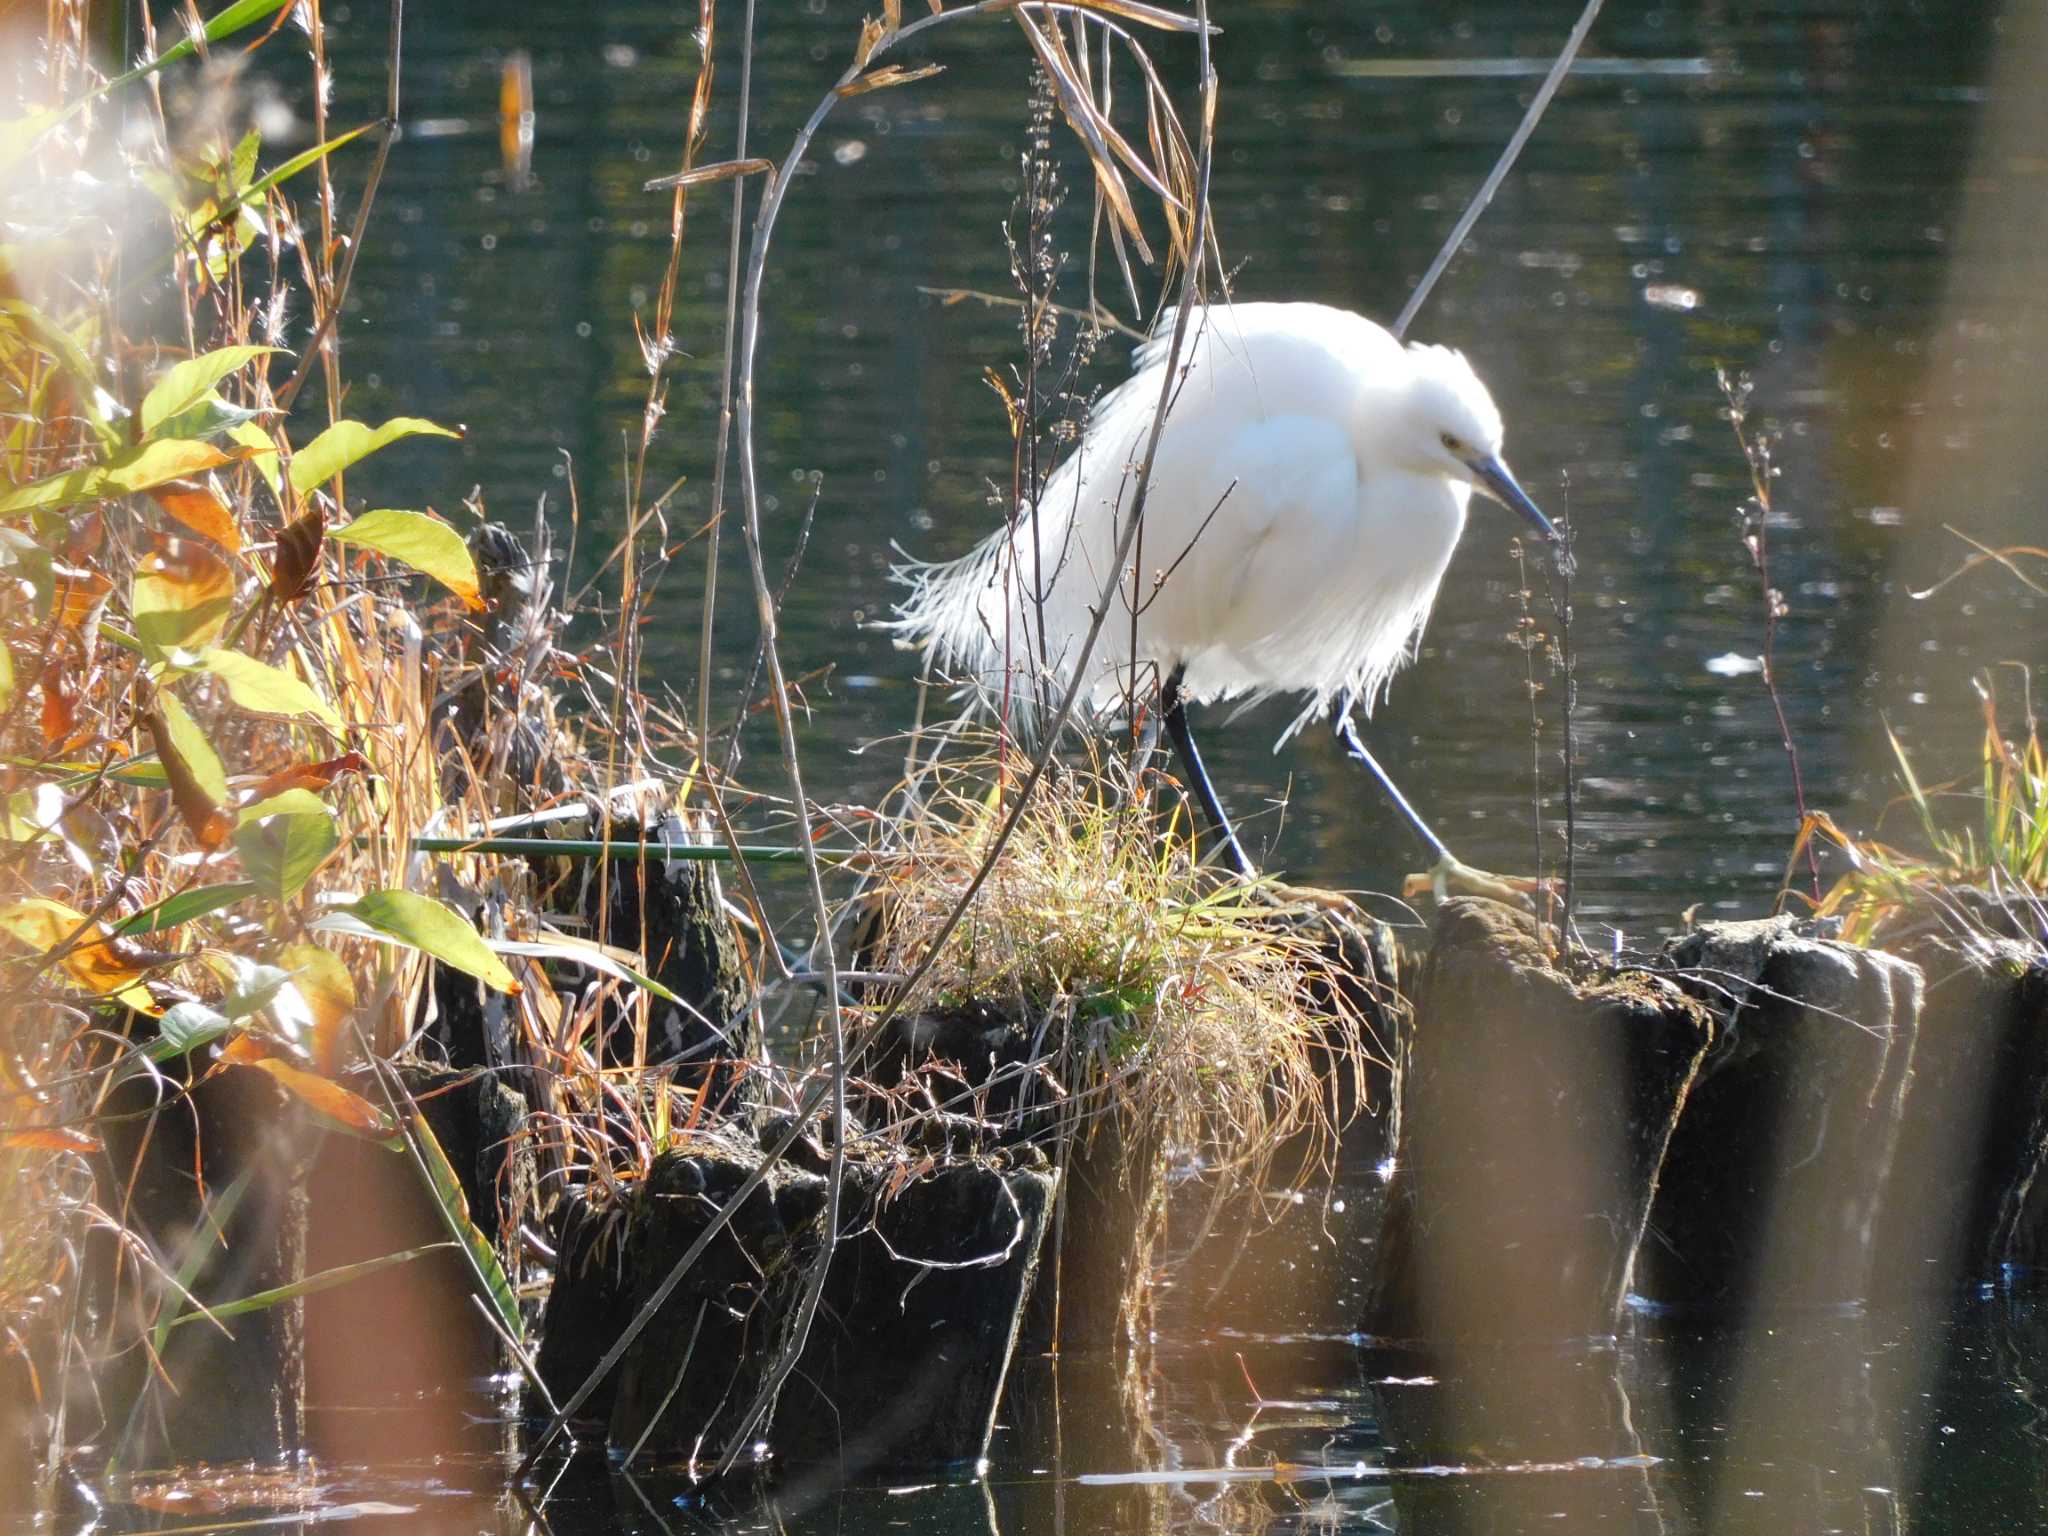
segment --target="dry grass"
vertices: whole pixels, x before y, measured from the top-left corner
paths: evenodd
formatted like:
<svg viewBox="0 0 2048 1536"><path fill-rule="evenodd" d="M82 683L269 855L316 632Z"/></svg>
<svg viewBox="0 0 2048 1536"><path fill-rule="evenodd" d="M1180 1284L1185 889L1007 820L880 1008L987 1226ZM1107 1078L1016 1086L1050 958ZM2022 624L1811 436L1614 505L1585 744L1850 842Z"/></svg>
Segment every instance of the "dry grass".
<svg viewBox="0 0 2048 1536"><path fill-rule="evenodd" d="M1080 1108L1132 1116L1163 1131L1167 1145L1220 1173L1254 1177L1276 1146L1304 1132L1322 1138L1330 1129L1329 1064L1353 1071L1362 1062L1362 1024L1343 1002L1316 1008L1308 1000L1331 994L1317 911L1264 882L1248 883L1197 863L1187 808L1176 797L1163 814L1130 788L1120 765L1098 758L1047 776L1006 849L903 1011L931 1014L990 1011L1044 1037L1055 1077ZM971 767L937 767L918 807L897 829L902 845L877 860L883 929L872 962L884 973L908 974L927 958L931 940L975 874L1010 807Z"/></svg>
<svg viewBox="0 0 2048 1536"><path fill-rule="evenodd" d="M2048 758L2029 692L2025 695L2016 731L2008 736L1990 676L1976 683L1984 724L1977 778L1924 786L1898 737L1889 736L1904 791L1890 809L1911 811L1921 846L1912 852L1869 838L1853 838L1820 813L1807 817L1792 860L1817 840L1834 845L1851 865L1816 905L1816 915L1841 919L1845 939L1867 946L1897 939L1911 930L1932 925L1965 936L1992 931L2004 937L2025 936L2040 944L2048 933Z"/></svg>

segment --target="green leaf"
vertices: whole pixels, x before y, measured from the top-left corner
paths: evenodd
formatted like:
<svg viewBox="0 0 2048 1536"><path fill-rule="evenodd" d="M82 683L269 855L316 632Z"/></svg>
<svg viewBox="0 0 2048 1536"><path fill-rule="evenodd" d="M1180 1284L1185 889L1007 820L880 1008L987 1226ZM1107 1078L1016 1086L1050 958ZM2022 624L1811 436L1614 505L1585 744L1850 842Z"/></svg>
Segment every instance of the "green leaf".
<svg viewBox="0 0 2048 1536"><path fill-rule="evenodd" d="M223 214L261 196L273 187L290 179L348 143L371 131L378 124L368 123L305 150L285 161L248 186L222 210Z"/></svg>
<svg viewBox="0 0 2048 1536"><path fill-rule="evenodd" d="M236 651L216 649L205 652L200 665L224 682L232 699L239 706L254 713L289 717L312 716L338 733L343 729L339 716L310 686L292 674Z"/></svg>
<svg viewBox="0 0 2048 1536"><path fill-rule="evenodd" d="M157 694L157 702L178 754L183 758L202 791L218 806L227 803L226 773L219 757L203 732L178 698L166 689Z"/></svg>
<svg viewBox="0 0 2048 1536"><path fill-rule="evenodd" d="M0 711L4 711L11 702L15 688L15 678L10 649L4 640L0 638Z"/></svg>
<svg viewBox="0 0 2048 1536"><path fill-rule="evenodd" d="M501 1326L512 1339L524 1341L524 1328L517 1297L493 1247L474 1224L459 1181L445 1153L424 1115L414 1114L407 1132L426 1170L432 1195L446 1228L465 1246L480 1274Z"/></svg>
<svg viewBox="0 0 2048 1536"><path fill-rule="evenodd" d="M245 956L208 950L204 958L209 966L227 982L227 990L220 1008L231 1024L267 1010L293 982L293 973L284 968L255 961Z"/></svg>
<svg viewBox="0 0 2048 1536"><path fill-rule="evenodd" d="M193 888L168 898L113 925L115 934L146 934L164 931L232 905L257 893L253 882L244 880Z"/></svg>
<svg viewBox="0 0 2048 1536"><path fill-rule="evenodd" d="M65 798L58 784L47 782L15 791L0 802L0 842L34 842L50 836L62 836L61 823L66 807Z"/></svg>
<svg viewBox="0 0 2048 1536"><path fill-rule="evenodd" d="M683 1000L668 988L593 942L571 939L566 936L556 936L550 941L487 940L493 952L555 961L589 967L629 982L665 1001L682 1004Z"/></svg>
<svg viewBox="0 0 2048 1536"><path fill-rule="evenodd" d="M230 1020L217 1010L194 1000L175 1004L158 1019L159 1038L144 1051L149 1060L159 1063L188 1054L225 1034L230 1027Z"/></svg>
<svg viewBox="0 0 2048 1536"><path fill-rule="evenodd" d="M343 911L406 946L419 950L504 992L518 991L518 983L500 960L492 953L466 918L438 900L399 889L369 892Z"/></svg>
<svg viewBox="0 0 2048 1536"><path fill-rule="evenodd" d="M271 816L312 815L332 816L332 810L315 794L306 788L289 788L264 800L238 808L238 824L243 825Z"/></svg>
<svg viewBox="0 0 2048 1536"><path fill-rule="evenodd" d="M365 512L346 525L328 530L327 537L332 541L375 550L437 580L463 598L474 610L483 607L474 560L463 538L451 525L429 514L398 509L381 509Z"/></svg>
<svg viewBox="0 0 2048 1536"><path fill-rule="evenodd" d="M293 456L288 477L294 490L302 495L328 481L354 463L397 440L410 436L429 435L458 439L461 434L420 418L398 417L374 429L353 420L337 421ZM5 503L0 503L0 512L8 510Z"/></svg>
<svg viewBox="0 0 2048 1536"><path fill-rule="evenodd" d="M264 428L251 421L230 427L226 435L236 443L250 450L248 461L253 464L274 494L279 494L282 483L278 468L279 454L275 442Z"/></svg>
<svg viewBox="0 0 2048 1536"><path fill-rule="evenodd" d="M160 437L196 440L210 439L251 421L260 413L252 409L231 404L216 393L210 393L186 410L164 422L158 432Z"/></svg>
<svg viewBox="0 0 2048 1536"><path fill-rule="evenodd" d="M0 498L0 515L43 509L52 509L143 491L173 480L196 475L230 462L232 455L204 441L158 440L120 454L105 463L75 469L16 488Z"/></svg>
<svg viewBox="0 0 2048 1536"><path fill-rule="evenodd" d="M262 895L282 903L295 898L340 841L332 818L323 807L312 813L276 814L245 822L235 831L235 842L246 873Z"/></svg>
<svg viewBox="0 0 2048 1536"><path fill-rule="evenodd" d="M179 363L165 372L145 395L140 410L141 430L145 439L161 436L160 429L167 421L189 411L208 399L220 382L255 359L279 350L266 346L238 345L225 347Z"/></svg>
<svg viewBox="0 0 2048 1536"><path fill-rule="evenodd" d="M434 1252L457 1248L457 1242L444 1240L372 1259L326 1269L291 1284L262 1291L229 1302L210 1304L204 1312L190 1311L180 1313L170 1322L172 1327L209 1318L216 1320L258 1311L347 1283Z"/></svg>

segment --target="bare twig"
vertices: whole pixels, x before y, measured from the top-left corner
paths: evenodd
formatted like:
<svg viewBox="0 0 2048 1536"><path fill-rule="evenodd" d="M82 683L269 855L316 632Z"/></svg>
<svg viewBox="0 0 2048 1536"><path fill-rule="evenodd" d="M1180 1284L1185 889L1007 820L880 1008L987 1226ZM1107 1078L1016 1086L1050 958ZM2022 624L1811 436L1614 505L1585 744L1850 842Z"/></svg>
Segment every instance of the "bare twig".
<svg viewBox="0 0 2048 1536"><path fill-rule="evenodd" d="M1769 565L1768 524L1773 511L1770 486L1777 473L1771 460L1768 440L1747 430L1746 408L1752 385L1746 376L1732 381L1724 370L1717 369L1717 379L1726 399L1730 423L1749 470L1753 495L1742 511L1742 541L1760 581L1764 603L1763 677L1789 767L1799 826L1809 825L1801 765L1779 689L1775 660L1775 638L1780 620L1789 612L1781 591L1773 585ZM1808 869L1813 900L1818 903L1821 897L1818 861L1810 840L1802 840L1802 849Z"/></svg>
<svg viewBox="0 0 2048 1536"><path fill-rule="evenodd" d="M1604 4L1604 0L1590 0L1495 166L1474 195L1391 328L1394 336L1401 339L1481 214L1485 211L1543 116Z"/></svg>

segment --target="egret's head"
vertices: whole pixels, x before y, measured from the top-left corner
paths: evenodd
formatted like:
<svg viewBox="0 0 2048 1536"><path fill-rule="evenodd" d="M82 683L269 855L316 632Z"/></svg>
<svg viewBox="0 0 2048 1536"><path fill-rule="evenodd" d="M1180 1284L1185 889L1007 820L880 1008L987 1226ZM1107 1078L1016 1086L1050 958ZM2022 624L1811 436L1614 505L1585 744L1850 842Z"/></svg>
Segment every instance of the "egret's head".
<svg viewBox="0 0 2048 1536"><path fill-rule="evenodd" d="M1407 352L1413 370L1410 419L1424 465L1434 472L1466 482L1503 505L1522 514L1546 540L1556 540L1555 528L1516 482L1501 456L1504 432L1499 410L1461 352L1446 347L1411 344Z"/></svg>

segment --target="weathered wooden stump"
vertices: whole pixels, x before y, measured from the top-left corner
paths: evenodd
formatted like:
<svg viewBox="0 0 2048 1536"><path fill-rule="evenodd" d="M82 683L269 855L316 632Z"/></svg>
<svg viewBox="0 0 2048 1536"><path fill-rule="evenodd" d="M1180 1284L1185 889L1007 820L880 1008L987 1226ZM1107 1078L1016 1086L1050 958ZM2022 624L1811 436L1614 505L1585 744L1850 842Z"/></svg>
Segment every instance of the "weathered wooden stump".
<svg viewBox="0 0 2048 1536"><path fill-rule="evenodd" d="M1045 1169L974 1159L921 1167L905 1163L851 1162L842 1196L841 1231L817 1315L770 1420L754 1430L785 1464L831 1461L846 1468L927 1466L977 1460L985 1453L1045 1231L1056 1181ZM589 1408L605 1417L611 1449L668 1461L716 1459L739 1431L792 1327L804 1280L822 1248L828 1184L825 1174L786 1159L751 1193L670 1296ZM583 1204L565 1225L561 1275L549 1299L540 1370L559 1397L573 1392L715 1214L760 1164L760 1151L735 1139L701 1138L658 1160L632 1205L604 1216Z"/></svg>
<svg viewBox="0 0 2048 1536"><path fill-rule="evenodd" d="M939 1124L950 1144L1011 1150L1037 1148L1060 1168L1061 1191L1052 1219L1052 1239L1030 1297L1021 1348L1034 1353L1053 1348L1087 1350L1135 1346L1151 1331L1153 1259L1165 1227L1165 1151L1158 1127L1133 1120L1096 1094L1090 1102L1055 1097L1040 1069L1064 1056L1057 1021L1031 1026L993 1009L899 1016L856 1069L882 1091L914 1090L931 1099L958 1098L960 1111ZM931 1135L913 1120L906 1130Z"/></svg>
<svg viewBox="0 0 2048 1536"><path fill-rule="evenodd" d="M1904 1295L1994 1277L2007 1265L2031 1269L2048 1260L2048 1200L2036 1193L2048 1168L2048 957L2038 947L2007 940L1965 944L1929 934L1909 943L1900 954L1925 976L1925 994L1895 1159L1878 1221L1873 1276L1879 1294Z"/></svg>
<svg viewBox="0 0 2048 1536"><path fill-rule="evenodd" d="M733 1115L757 1104L761 1088L753 1068L764 1056L759 1012L748 1007L750 993L713 863L649 858L641 861L613 860L605 863L602 879L571 877L566 883L594 937L644 956L648 974L684 1003L650 998L644 1060L648 1065L672 1067L677 1084L694 1093L707 1076L713 1080L706 1108ZM609 827L613 842L661 844L691 839L680 823L647 825L614 818ZM635 1057L634 1025L623 1013L605 1033L603 1050L608 1061L628 1065Z"/></svg>
<svg viewBox="0 0 2048 1536"><path fill-rule="evenodd" d="M740 1432L791 1323L807 1271L822 1244L827 1182L816 1175L779 1162L713 1240L620 1364L606 1438L616 1452L643 1448L657 1459L697 1460L720 1457ZM615 1331L646 1305L666 1274L760 1163L758 1150L704 1139L655 1161L615 1241L622 1245L625 1275L623 1314L609 1319ZM559 1397L576 1388L576 1381L550 1382ZM765 1423L754 1432L768 1439Z"/></svg>
<svg viewBox="0 0 2048 1536"><path fill-rule="evenodd" d="M460 1183L475 1226L493 1244L510 1235L501 1231L501 1214L531 1209L535 1198L536 1169L532 1149L522 1138L528 1109L524 1098L499 1076L484 1071L456 1072L407 1062L398 1068Z"/></svg>
<svg viewBox="0 0 2048 1536"><path fill-rule="evenodd" d="M1922 989L1919 969L1888 955L1804 936L1792 919L1708 925L1668 946L1674 978L1719 1017L1720 1032L1670 1145L1651 1218L1656 1240L1646 1245L1641 1291L1656 1302L1700 1309L1851 1303L1869 1295L1879 1205L1892 1164L1914 1057Z"/></svg>
<svg viewBox="0 0 2048 1536"><path fill-rule="evenodd" d="M1414 1021L1402 1048L1399 1133L1365 1327L1382 1336L1439 1340L1472 1336L1533 1341L1611 1332L1628 1286L1666 1147L1714 1032L1707 1011L1666 980L1637 972L1579 982L1552 967L1530 917L1498 904L1462 898L1445 903L1417 991Z"/></svg>
<svg viewBox="0 0 2048 1536"><path fill-rule="evenodd" d="M836 1252L818 1318L778 1406L773 1442L778 1455L792 1462L828 1462L847 1475L862 1469L975 1463L985 1456L1047 1229L1058 1178L1046 1167L1008 1167L976 1160L914 1177L891 1196L885 1178L863 1177L853 1227Z"/></svg>

